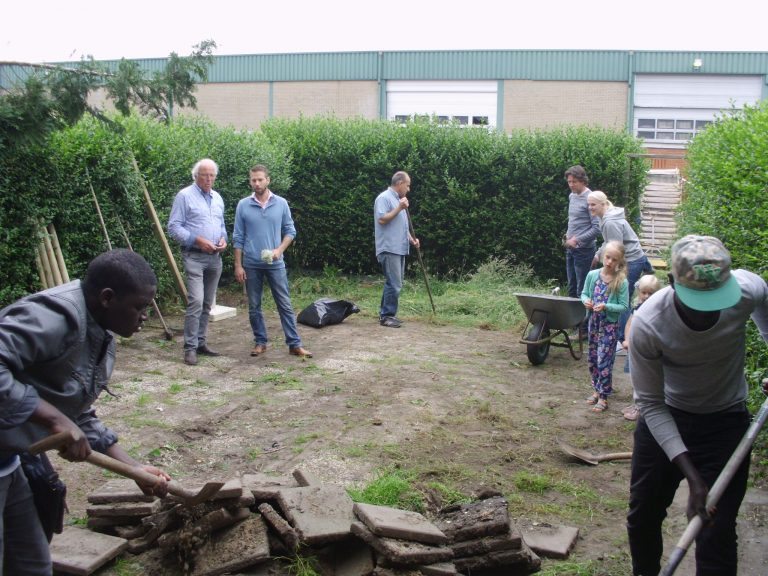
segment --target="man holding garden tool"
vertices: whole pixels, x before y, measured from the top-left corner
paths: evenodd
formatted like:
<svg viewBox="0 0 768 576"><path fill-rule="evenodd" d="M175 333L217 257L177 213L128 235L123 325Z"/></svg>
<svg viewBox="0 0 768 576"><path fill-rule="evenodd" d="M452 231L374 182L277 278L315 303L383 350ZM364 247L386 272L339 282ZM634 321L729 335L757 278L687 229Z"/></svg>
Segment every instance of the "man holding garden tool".
<svg viewBox="0 0 768 576"><path fill-rule="evenodd" d="M697 576L735 576L737 572L736 516L746 490L749 468L748 455L734 472L714 511L706 506L708 493L749 427L750 416L745 403L748 389L744 372L746 324L751 315L764 340L768 341L768 287L761 277L745 270L731 270L730 254L719 240L714 237L689 235L679 240L672 246L670 284L647 300L635 315L632 323L630 352L635 401L641 414L635 431L628 519L627 525L634 575L658 575L663 548L661 525L680 482L685 477L689 486L688 517L701 516L706 523L696 539Z"/></svg>
<svg viewBox="0 0 768 576"><path fill-rule="evenodd" d="M0 311L0 505L2 509L0 539L4 574L12 575L51 575L51 563L48 545L25 473L20 466L19 457L31 444L52 434L66 433L70 439L61 449L61 455L68 460L82 461L94 450L152 474L156 481L140 485L146 493L164 497L170 476L153 466L143 466L128 455L117 443L117 435L97 418L92 404L107 386L115 361L115 343L112 333L127 338L140 329L156 291L157 279L149 264L139 255L129 250L113 250L97 256L88 266L85 277L26 297Z"/></svg>
<svg viewBox="0 0 768 576"><path fill-rule="evenodd" d="M197 365L197 355L216 356L220 355L207 345L207 332L210 311L215 302L216 293L222 270L221 253L227 248L227 234L224 219L224 203L221 195L212 188L218 174L218 165L212 159L204 159L197 162L192 169L193 184L179 191L174 200L168 223L168 232L181 246L186 277L188 297L184 328L184 362L189 365Z"/></svg>
<svg viewBox="0 0 768 576"><path fill-rule="evenodd" d="M386 327L399 328L403 324L396 316L401 289L405 272L405 258L409 253L409 243L418 249L420 245L419 240L412 235L409 229L409 219L407 210L409 206L407 195L410 190L411 179L405 171L398 171L392 177L390 187L378 195L374 204L374 220L376 255L384 274L385 280L380 308L380 324Z"/></svg>

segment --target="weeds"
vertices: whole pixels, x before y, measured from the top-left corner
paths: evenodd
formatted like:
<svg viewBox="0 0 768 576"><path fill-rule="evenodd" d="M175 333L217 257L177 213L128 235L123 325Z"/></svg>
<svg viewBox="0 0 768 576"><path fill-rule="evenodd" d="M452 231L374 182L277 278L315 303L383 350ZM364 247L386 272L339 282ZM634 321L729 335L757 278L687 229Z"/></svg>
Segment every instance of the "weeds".
<svg viewBox="0 0 768 576"><path fill-rule="evenodd" d="M388 471L381 472L370 484L362 488L347 488L348 492L353 501L398 508L420 512L424 510L424 500L422 495L415 487L416 473L398 469L393 469Z"/></svg>

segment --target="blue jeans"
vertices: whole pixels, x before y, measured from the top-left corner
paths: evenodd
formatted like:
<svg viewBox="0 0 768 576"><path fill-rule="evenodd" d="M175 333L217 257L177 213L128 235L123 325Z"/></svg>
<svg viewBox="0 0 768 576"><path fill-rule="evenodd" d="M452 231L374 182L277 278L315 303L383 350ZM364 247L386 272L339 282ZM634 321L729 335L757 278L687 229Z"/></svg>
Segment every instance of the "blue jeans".
<svg viewBox="0 0 768 576"><path fill-rule="evenodd" d="M51 576L52 567L48 543L42 528L26 477L20 466L12 473L0 478L0 551L0 575L15 576Z"/></svg>
<svg viewBox="0 0 768 576"><path fill-rule="evenodd" d="M575 298L580 298L586 277L591 268L596 249L594 245L588 248L566 249L566 266L568 286L568 296Z"/></svg>
<svg viewBox="0 0 768 576"><path fill-rule="evenodd" d="M631 303L635 285L643 274L652 273L655 271L645 255L643 257L635 261L627 263L627 278L629 286L629 297L630 307L625 311L621 313L619 320L619 328L618 341L622 343L625 339L624 330L628 319L631 313Z"/></svg>
<svg viewBox="0 0 768 576"><path fill-rule="evenodd" d="M302 342L297 330L296 319L290 300L287 272L286 267L265 269L261 268L246 268L246 289L248 298L250 323L254 336L255 344L266 345L268 341L266 327L262 310L262 298L264 281L267 280L278 311L286 343L291 348L302 347Z"/></svg>
<svg viewBox="0 0 768 576"><path fill-rule="evenodd" d="M385 282L382 295L380 307L380 318L395 317L397 313L398 307L399 295L402 289L405 270L405 256L387 252L383 252L377 255L377 259L381 266L385 278Z"/></svg>
<svg viewBox="0 0 768 576"><path fill-rule="evenodd" d="M222 272L222 262L220 254L209 254L197 251L183 251L183 258L188 296L188 304L186 310L184 326L184 350L194 350L206 344L210 310L214 303L219 280Z"/></svg>
<svg viewBox="0 0 768 576"><path fill-rule="evenodd" d="M641 415L635 430L631 475L629 510L627 518L627 527L634 574L638 576L657 575L660 569L663 547L662 524L677 489L684 476L678 467L671 462L653 437ZM750 416L745 406L731 410L710 414L694 414L669 408L694 464L710 489L749 426ZM750 459L748 454L718 502L712 525L705 526L696 538L696 576L737 576L737 548L736 517L747 487Z"/></svg>

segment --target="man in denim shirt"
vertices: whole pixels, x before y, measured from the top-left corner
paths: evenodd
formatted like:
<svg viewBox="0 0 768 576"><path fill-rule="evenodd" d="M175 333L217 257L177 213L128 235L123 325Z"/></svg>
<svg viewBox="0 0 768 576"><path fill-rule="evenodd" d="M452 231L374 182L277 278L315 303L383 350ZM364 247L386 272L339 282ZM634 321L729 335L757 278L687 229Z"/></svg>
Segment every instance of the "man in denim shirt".
<svg viewBox="0 0 768 576"><path fill-rule="evenodd" d="M67 460L82 461L94 450L156 475L157 481L152 485L140 485L144 493L165 496L169 475L155 467L138 463L119 445L117 434L98 419L92 405L107 385L115 363L115 343L112 333L127 338L139 330L147 317L146 311L155 296L157 280L149 264L139 255L128 250L114 250L97 256L88 266L84 281L78 280L28 296L0 311L0 572L8 575L49 576L52 570L48 543L39 520L27 478L19 464L19 454L49 434L68 432L73 440L59 452Z"/></svg>
<svg viewBox="0 0 768 576"><path fill-rule="evenodd" d="M215 301L216 292L222 269L221 252L227 248L227 234L224 221L224 202L219 193L212 189L218 173L218 167L212 159L204 159L197 162L192 170L193 184L181 190L175 197L168 223L169 234L181 245L187 284L188 299L184 327L184 363L191 365L197 365L197 355L218 356L207 344L207 331L210 311Z"/></svg>
<svg viewBox="0 0 768 576"><path fill-rule="evenodd" d="M382 268L385 278L380 308L380 325L387 327L398 328L403 324L396 316L405 270L405 258L409 253L409 244L419 247L419 241L410 235L407 211L409 204L407 197L411 182L409 175L400 170L393 175L390 187L377 196L374 206L374 218L376 257Z"/></svg>

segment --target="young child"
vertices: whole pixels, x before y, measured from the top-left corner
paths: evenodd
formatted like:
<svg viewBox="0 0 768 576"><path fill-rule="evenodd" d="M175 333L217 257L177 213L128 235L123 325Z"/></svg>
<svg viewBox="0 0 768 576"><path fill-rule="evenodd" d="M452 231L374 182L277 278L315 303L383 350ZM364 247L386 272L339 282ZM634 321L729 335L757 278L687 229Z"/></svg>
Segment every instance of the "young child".
<svg viewBox="0 0 768 576"><path fill-rule="evenodd" d="M629 346L629 339L632 316L635 312L649 297L660 289L661 285L657 277L652 274L647 274L640 277L636 284L637 303L632 310L631 314L627 321L625 329L625 340L621 343L624 350L628 352ZM635 403L623 409L622 410L623 417L628 420L633 421L637 420L639 413ZM625 366L625 372L630 372L629 358L627 355L627 362Z"/></svg>
<svg viewBox="0 0 768 576"><path fill-rule="evenodd" d="M608 408L607 399L612 392L612 372L618 339L619 319L621 312L629 308L628 285L626 278L626 265L623 242L611 241L606 244L603 253L603 268L589 271L581 295L581 299L588 311L588 364L594 393L585 400L594 412L603 412Z"/></svg>

